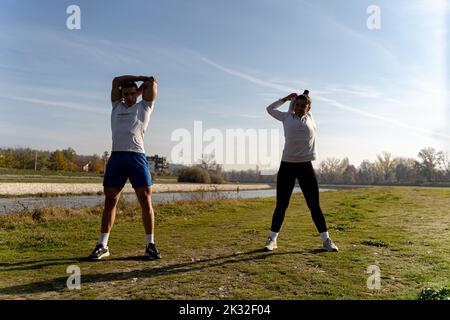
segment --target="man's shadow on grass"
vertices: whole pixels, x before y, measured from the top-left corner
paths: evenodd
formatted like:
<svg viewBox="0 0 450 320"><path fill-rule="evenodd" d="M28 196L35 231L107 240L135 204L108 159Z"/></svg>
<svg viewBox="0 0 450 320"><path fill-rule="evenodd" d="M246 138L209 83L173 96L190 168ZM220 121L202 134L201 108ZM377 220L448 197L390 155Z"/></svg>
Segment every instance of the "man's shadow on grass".
<svg viewBox="0 0 450 320"><path fill-rule="evenodd" d="M85 275L81 271L81 284L128 280L136 278L150 278L168 275L180 274L233 264L249 261L262 261L269 257L274 256L324 252L321 250L313 250L280 252L266 251L261 249L244 252L239 252L224 256L220 256L212 258L200 259L188 262L171 264L163 266L152 267L152 261L145 261L144 256L134 256L113 258L97 262L92 262L93 264L102 263L107 263L111 261L142 261L148 265L143 264L142 269L123 272L114 272L98 274L91 274ZM33 283L0 288L0 295L15 294L25 294L67 290L66 282L70 274L66 274L68 275L57 278L40 281ZM30 270L39 269L47 266L76 264L76 262L88 262L89 260L84 256L79 258L69 258L41 260L22 262L15 264L2 263L1 266L12 266L12 268L0 268L0 271L25 270ZM38 265L24 266L26 264L37 264Z"/></svg>

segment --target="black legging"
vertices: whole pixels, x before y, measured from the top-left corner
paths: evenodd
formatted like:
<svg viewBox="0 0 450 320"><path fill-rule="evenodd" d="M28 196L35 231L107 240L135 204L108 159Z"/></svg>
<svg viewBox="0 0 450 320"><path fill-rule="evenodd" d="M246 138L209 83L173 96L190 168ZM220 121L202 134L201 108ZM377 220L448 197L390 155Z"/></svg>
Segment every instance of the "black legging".
<svg viewBox="0 0 450 320"><path fill-rule="evenodd" d="M272 221L271 231L275 232L279 232L285 216L293 190L295 184L295 180L298 179L300 187L304 196L309 209L311 212L312 218L319 233L326 232L327 230L326 222L319 204L319 191L317 179L311 162L294 163L282 161L277 175L276 206L273 216Z"/></svg>

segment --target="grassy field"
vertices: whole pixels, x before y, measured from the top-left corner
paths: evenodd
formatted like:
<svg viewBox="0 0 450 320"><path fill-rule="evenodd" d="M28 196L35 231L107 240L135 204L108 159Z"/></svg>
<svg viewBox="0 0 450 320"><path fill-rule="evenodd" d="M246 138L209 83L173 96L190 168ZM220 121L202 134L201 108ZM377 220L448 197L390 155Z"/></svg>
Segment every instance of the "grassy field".
<svg viewBox="0 0 450 320"><path fill-rule="evenodd" d="M102 208L84 209L61 209L53 208L15 215L0 217L0 299L266 299L417 299L424 288L444 289L450 286L450 238L449 231L450 209L450 189L403 187L375 187L365 189L343 190L321 194L321 203L327 219L332 238L340 248L340 253L328 253L321 250L321 241L314 228L302 195L293 196L278 242L279 249L272 252L264 252L260 250L266 238L275 202L273 198L242 200L196 201L157 205L157 242L164 259L156 261L145 261L141 258L144 248L144 232L140 220L139 208L134 204L120 202L118 215L110 240L111 258L95 263L86 260L97 239ZM81 269L81 290L66 289L66 267L77 264ZM381 273L381 288L377 290L368 289L366 269L371 265L379 266Z"/></svg>
<svg viewBox="0 0 450 320"><path fill-rule="evenodd" d="M0 184L1 182L40 183L102 183L103 179L103 174L91 172L87 172L55 171L50 170L44 171L36 171L29 169L14 169L0 168ZM158 176L154 175L153 177L156 182L161 183L177 183L177 177L173 176Z"/></svg>
<svg viewBox="0 0 450 320"><path fill-rule="evenodd" d="M95 173L84 172L48 171L37 171L26 169L10 169L0 168L0 182L14 182L27 183L31 182L40 183L51 183L55 182L60 183L94 183L102 181L102 175Z"/></svg>

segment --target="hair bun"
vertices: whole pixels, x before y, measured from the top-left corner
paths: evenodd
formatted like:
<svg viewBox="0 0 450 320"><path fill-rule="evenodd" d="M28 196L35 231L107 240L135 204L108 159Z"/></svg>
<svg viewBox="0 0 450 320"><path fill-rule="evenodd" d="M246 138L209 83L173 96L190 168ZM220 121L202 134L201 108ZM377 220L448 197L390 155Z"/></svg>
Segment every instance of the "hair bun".
<svg viewBox="0 0 450 320"><path fill-rule="evenodd" d="M303 95L308 96L309 94L309 90L304 90Z"/></svg>

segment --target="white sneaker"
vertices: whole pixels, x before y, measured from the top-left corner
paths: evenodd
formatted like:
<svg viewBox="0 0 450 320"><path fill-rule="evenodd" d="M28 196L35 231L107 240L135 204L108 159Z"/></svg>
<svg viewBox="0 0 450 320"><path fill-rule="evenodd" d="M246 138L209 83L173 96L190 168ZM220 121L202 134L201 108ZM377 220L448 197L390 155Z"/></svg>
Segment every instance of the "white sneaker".
<svg viewBox="0 0 450 320"><path fill-rule="evenodd" d="M264 247L265 250L267 251L271 251L275 249L277 249L277 244L276 240L273 240L269 237Z"/></svg>
<svg viewBox="0 0 450 320"><path fill-rule="evenodd" d="M333 252L338 252L339 250L338 248L329 237L327 240L323 242L323 247L326 251Z"/></svg>

